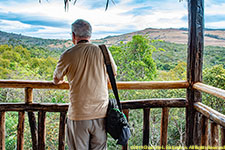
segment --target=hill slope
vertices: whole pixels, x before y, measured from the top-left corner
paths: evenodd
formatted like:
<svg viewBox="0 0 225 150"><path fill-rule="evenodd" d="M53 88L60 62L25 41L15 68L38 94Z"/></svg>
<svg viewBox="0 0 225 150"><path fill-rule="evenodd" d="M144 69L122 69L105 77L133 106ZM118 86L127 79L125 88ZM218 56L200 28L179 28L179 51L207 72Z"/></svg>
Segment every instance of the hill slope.
<svg viewBox="0 0 225 150"><path fill-rule="evenodd" d="M166 42L180 44L187 44L188 38L188 31L185 29L171 29L173 28L167 29L158 29L149 28L139 31L130 33L117 36L111 36L100 39L95 41L100 43L104 43L108 45L112 45L121 42L119 41L123 41L126 42L131 40L132 36L136 34L147 35L152 39L158 39L162 40ZM204 42L205 46L218 46L225 47L225 30L219 30L206 29L205 31L205 35Z"/></svg>
<svg viewBox="0 0 225 150"><path fill-rule="evenodd" d="M185 29L171 29L173 28L165 29L158 29L148 28L143 30L135 32L120 35L116 36L110 36L100 39L92 40L93 43L100 44L105 44L109 46L114 45L120 43L120 41L122 41L126 42L131 40L132 36L137 34L146 35L150 37L152 39L160 39L166 42L180 44L187 44L188 38L188 31ZM20 34L16 34L4 32L0 31L0 44L19 44L24 45L37 46L52 49L62 49L67 48L72 46L72 44L71 40L48 39L37 38L26 36L24 36ZM207 29L205 31L205 39L204 37L205 43L204 41L205 46L216 46L225 47L225 30Z"/></svg>

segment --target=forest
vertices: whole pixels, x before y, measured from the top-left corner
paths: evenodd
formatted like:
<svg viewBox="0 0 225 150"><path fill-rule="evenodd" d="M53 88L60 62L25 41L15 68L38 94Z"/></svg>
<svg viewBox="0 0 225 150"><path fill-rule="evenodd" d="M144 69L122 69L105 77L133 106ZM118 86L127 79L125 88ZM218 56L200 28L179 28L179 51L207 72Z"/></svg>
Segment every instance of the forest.
<svg viewBox="0 0 225 150"><path fill-rule="evenodd" d="M113 56L118 67L117 77L117 81L163 81L186 80L186 68L187 46L183 44L179 44L171 43L160 40L152 40L148 36L134 35L131 41L126 43L120 42L120 44L112 45L109 49ZM10 39L0 43L0 79L25 80L33 80L52 81L53 73L60 55L65 50L65 47L60 49L49 49L42 45L48 45L49 40L42 40L42 44L36 42L34 43L21 40L14 40ZM203 83L223 89L225 89L225 47L211 46L205 46L204 51L203 78ZM171 108L169 117L168 138L168 145L179 146L184 146L185 120L185 108ZM120 90L119 95L122 100L130 100L154 98L185 98L187 90L179 89L173 90ZM34 102L63 103L69 103L68 98L68 92L65 90L34 90ZM57 144L58 124L59 114L55 113L48 113L46 122L47 126L46 133L46 149L52 150L57 149ZM142 110L131 110L129 120L132 133L132 137L129 142L130 145L142 145L142 121L143 115ZM16 131L18 118L17 113L11 112L6 114L6 150L11 150L16 148ZM159 145L160 129L161 109L155 108L151 109L150 128L150 145L155 146ZM0 88L0 102L24 102L24 93L23 89L12 89ZM211 107L224 114L225 114L225 105L224 100L211 96L207 94L203 94L203 103ZM28 121L26 117L25 128L25 150L31 149L31 138ZM109 136L108 141L108 149L113 150L119 148ZM110 98L114 98L111 90L110 92ZM55 44L62 41L54 40Z"/></svg>

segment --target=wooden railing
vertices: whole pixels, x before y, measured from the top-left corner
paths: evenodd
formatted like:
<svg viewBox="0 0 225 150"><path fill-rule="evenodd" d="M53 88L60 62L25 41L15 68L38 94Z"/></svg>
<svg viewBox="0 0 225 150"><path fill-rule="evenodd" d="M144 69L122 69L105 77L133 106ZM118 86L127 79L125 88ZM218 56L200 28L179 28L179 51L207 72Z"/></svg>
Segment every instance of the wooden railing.
<svg viewBox="0 0 225 150"><path fill-rule="evenodd" d="M32 97L33 89L68 89L69 87L67 83L64 83L59 85L55 85L51 82L31 81L10 81L2 80L0 83L0 88L25 88L25 103L0 103L0 150L5 150L5 113L9 111L14 111L18 112L18 116L17 141L17 149L22 150L24 142L24 128L25 112L27 112L29 120L31 133L32 137L32 146L34 150L45 150L45 126L46 112L60 112L59 134L58 141L59 144L57 149L62 150L65 148L65 129L66 115L68 107L68 104L60 104L38 103L32 103ZM169 107L185 107L190 104L188 104L185 98L165 98L161 99L150 99L136 100L122 101L123 110L129 121L129 109L143 109L143 146L149 146L149 136L150 108L162 108L161 126L160 135L160 146L166 148L167 142L167 132L169 111ZM225 115L222 114L212 109L205 105L200 102L195 102L193 108L202 115L200 126L199 136L200 144L198 145L205 146L213 146L214 148L219 146L225 146ZM192 88L196 90L208 93L223 99L225 99L225 91L217 88L206 85L202 83L196 83L191 86L185 81L162 81L158 82L118 82L118 89L171 89ZM38 119L36 120L34 112L38 112ZM209 120L211 121L210 132L208 132L209 126ZM220 133L221 137L219 137L219 125L221 129ZM122 148L124 149L128 149L128 145Z"/></svg>
<svg viewBox="0 0 225 150"><path fill-rule="evenodd" d="M205 105L200 102L196 102L194 105L194 107L198 112L202 114L200 122L200 129L201 129L199 137L200 145L205 147L205 149L209 148L210 149L216 148L220 149L225 149L225 115L222 114ZM200 83L195 83L193 86L194 89L204 92L223 99L225 100L225 90L224 90ZM220 128L220 136L222 137L219 137L219 126ZM209 122L210 124L210 133L209 130ZM208 147L211 146L212 148ZM220 138L220 142L219 140Z"/></svg>
<svg viewBox="0 0 225 150"><path fill-rule="evenodd" d="M32 144L33 150L45 150L45 126L46 112L60 112L59 134L58 141L58 149L63 150L65 147L65 123L68 104L62 104L32 103L33 89L69 89L69 84L65 83L59 85L55 85L51 82L33 81L18 81L2 80L0 83L0 88L25 88L25 103L0 103L0 150L5 150L5 113L9 111L14 111L18 112L19 120L18 119L17 140L17 149L22 150L24 142L24 128L25 112L27 112L29 120L30 128L32 139ZM162 108L161 128L160 145L166 147L167 141L167 132L169 111L168 107L186 107L186 100L183 98L166 98L162 99L152 99L136 100L122 101L123 110L129 121L129 109L143 109L143 145L149 145L149 128L150 108ZM162 81L158 82L117 82L118 89L179 89L188 87L188 83L185 81ZM37 124L34 112L38 112ZM128 149L128 145L122 148L124 149Z"/></svg>

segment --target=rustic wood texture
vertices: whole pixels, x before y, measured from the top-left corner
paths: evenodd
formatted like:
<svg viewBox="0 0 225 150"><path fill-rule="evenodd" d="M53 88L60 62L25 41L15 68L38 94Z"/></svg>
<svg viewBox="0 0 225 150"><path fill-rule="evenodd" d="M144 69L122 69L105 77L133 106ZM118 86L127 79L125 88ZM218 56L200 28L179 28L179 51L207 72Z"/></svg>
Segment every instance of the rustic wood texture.
<svg viewBox="0 0 225 150"><path fill-rule="evenodd" d="M186 105L186 99L182 98L166 98L162 99L158 98L159 99L149 99L137 100L121 101L122 107L122 108L127 109L139 109L152 107L150 108L170 107L185 107Z"/></svg>
<svg viewBox="0 0 225 150"><path fill-rule="evenodd" d="M183 98L167 98L163 99L151 99L135 100L121 101L121 102L123 109L136 109L152 107L152 108L169 107L185 107L186 105L186 100ZM57 112L64 112L68 110L69 103L65 104L46 103L28 103L30 104L22 103L0 103L0 107L2 111L38 111Z"/></svg>
<svg viewBox="0 0 225 150"><path fill-rule="evenodd" d="M207 93L223 99L225 99L225 90L214 87L207 85L206 85L202 83L195 83L193 86L194 89Z"/></svg>
<svg viewBox="0 0 225 150"><path fill-rule="evenodd" d="M58 143L59 141L58 150L64 150L65 148L65 131L66 117L67 112L62 112L60 113L60 117L59 132L59 136Z"/></svg>
<svg viewBox="0 0 225 150"><path fill-rule="evenodd" d="M167 140L167 131L168 127L169 113L169 108L165 107L166 108L162 108L161 122L160 135L160 143L161 149L165 149L166 150Z"/></svg>
<svg viewBox="0 0 225 150"><path fill-rule="evenodd" d="M201 146L203 146L207 147L208 145L208 119L203 115L201 119Z"/></svg>
<svg viewBox="0 0 225 150"><path fill-rule="evenodd" d="M117 82L117 88L120 89L175 89L186 88L189 86L187 81L144 81L140 82L140 81L133 82L129 82L125 81L127 82ZM52 82L46 81L35 81L17 80L0 80L0 88L28 88L26 87L41 89L69 89L69 85L68 83L64 83L56 85ZM111 88L111 87L109 83L109 88Z"/></svg>
<svg viewBox="0 0 225 150"><path fill-rule="evenodd" d="M0 106L1 110L8 111L39 111L56 112L64 112L68 110L68 105L70 104L63 104L47 103L27 103L29 104L25 103L0 103Z"/></svg>
<svg viewBox="0 0 225 150"><path fill-rule="evenodd" d="M194 104L194 108L199 112L201 113L209 119L214 121L216 123L220 125L225 127L225 115L222 114L203 104L199 102L198 102Z"/></svg>
<svg viewBox="0 0 225 150"><path fill-rule="evenodd" d="M186 137L185 142L188 147L192 145L200 145L200 140L198 135L195 134L199 133L194 131L200 131L200 120L199 116L194 109L193 107L193 103L201 101L201 93L198 91L193 89L192 86L195 82L201 82L202 80L202 66L203 60L204 38L204 0L188 0L188 27L189 31L188 36L188 47L187 68L187 80L190 86L187 90L187 98L188 104L186 108Z"/></svg>
<svg viewBox="0 0 225 150"><path fill-rule="evenodd" d="M20 112L19 113L18 121L17 132L17 150L23 150L24 140L24 125L25 117L25 113L26 112L22 111Z"/></svg>
<svg viewBox="0 0 225 150"><path fill-rule="evenodd" d="M5 150L5 112L4 111L0 111L0 150Z"/></svg>
<svg viewBox="0 0 225 150"><path fill-rule="evenodd" d="M33 150L38 150L38 138L37 127L36 120L34 112L28 112L28 116L29 120L30 129L32 140L32 146Z"/></svg>
<svg viewBox="0 0 225 150"><path fill-rule="evenodd" d="M221 146L225 146L225 127L222 127L221 125Z"/></svg>
<svg viewBox="0 0 225 150"><path fill-rule="evenodd" d="M124 113L127 119L128 122L129 120L129 109L123 109L123 113ZM128 140L128 144L124 145L126 146L122 146L122 150L128 150L129 149L128 145L129 145L129 141Z"/></svg>
<svg viewBox="0 0 225 150"><path fill-rule="evenodd" d="M143 118L143 143L142 143L144 147L145 145L148 146L149 144L149 138L150 128L149 130L150 124L150 108L146 108L144 109L143 110L143 115L144 113Z"/></svg>
<svg viewBox="0 0 225 150"><path fill-rule="evenodd" d="M38 150L45 150L45 144L46 130L45 126L46 118L46 112L42 111L38 112Z"/></svg>
<svg viewBox="0 0 225 150"><path fill-rule="evenodd" d="M32 103L33 99L33 89L31 88L25 88L25 103Z"/></svg>
<svg viewBox="0 0 225 150"><path fill-rule="evenodd" d="M212 122L211 125L211 146L214 147L218 147L219 146L219 142L218 135L219 134L218 129L218 124L217 124L214 122Z"/></svg>

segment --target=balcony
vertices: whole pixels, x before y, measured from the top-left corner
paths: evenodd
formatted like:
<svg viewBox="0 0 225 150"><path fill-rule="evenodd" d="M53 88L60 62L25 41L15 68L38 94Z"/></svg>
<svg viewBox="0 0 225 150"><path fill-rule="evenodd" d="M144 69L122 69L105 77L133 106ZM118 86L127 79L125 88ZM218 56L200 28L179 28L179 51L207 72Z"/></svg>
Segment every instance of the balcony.
<svg viewBox="0 0 225 150"><path fill-rule="evenodd" d="M32 140L32 144L33 150L45 150L46 134L46 113L51 112L60 113L59 124L58 149L63 150L65 149L65 127L68 104L38 103L32 103L33 93L33 89L59 89L64 90L69 88L69 84L65 83L58 85L54 85L52 82L26 81L0 80L0 88L24 88L25 92L25 103L0 103L0 149L5 150L5 113L11 111L18 112L17 141L17 149L22 150L24 143L24 132L25 112L28 114L30 129ZM167 144L167 133L169 112L169 108L187 108L188 104L186 98L163 98L159 99L148 99L132 100L122 101L123 110L129 121L129 110L134 109L143 109L143 136L142 140L143 146L149 146L149 129L150 109L158 108L162 108L160 135L160 147L166 148ZM225 146L225 115L218 112L199 102L195 102L193 108L197 112L203 116L200 119L200 130L198 133L201 146L209 146L208 143L213 147ZM168 89L184 89L191 88L187 81L155 81L153 82L118 82L117 85L119 90L133 90ZM211 94L220 98L225 99L225 91L202 83L194 83L193 89ZM121 149L129 149L129 145L127 145ZM209 124L209 120L211 120L210 125L210 132L208 132ZM38 112L38 118L36 118L34 112ZM186 126L190 126L190 122L186 122ZM219 135L219 126L221 131L220 138ZM186 138L191 135L186 133Z"/></svg>

